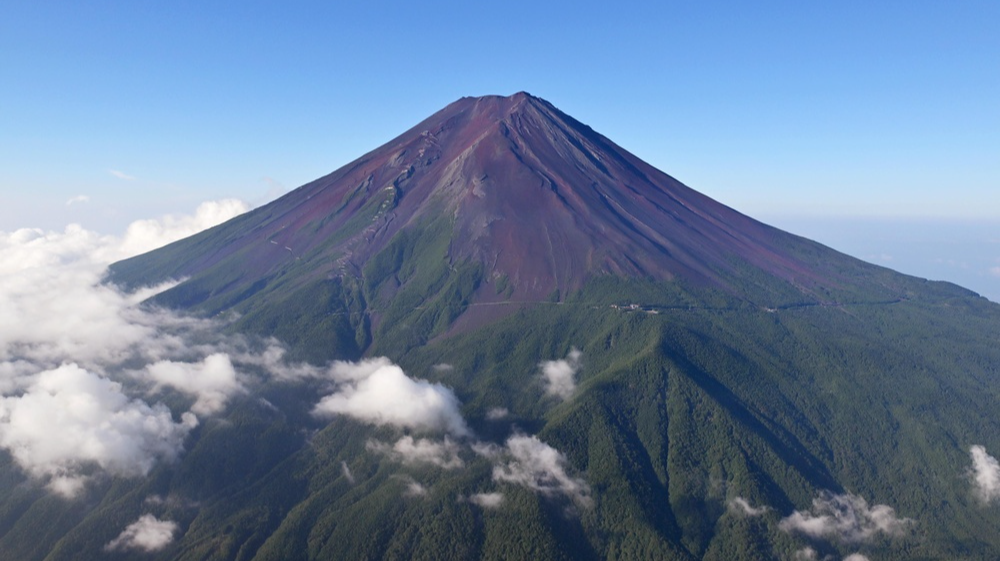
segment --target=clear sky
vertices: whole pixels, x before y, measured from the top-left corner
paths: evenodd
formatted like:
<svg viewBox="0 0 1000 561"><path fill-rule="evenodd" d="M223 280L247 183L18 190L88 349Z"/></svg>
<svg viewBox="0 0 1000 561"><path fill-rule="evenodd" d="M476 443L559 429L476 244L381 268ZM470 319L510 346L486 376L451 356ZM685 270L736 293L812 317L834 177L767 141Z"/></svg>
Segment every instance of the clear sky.
<svg viewBox="0 0 1000 561"><path fill-rule="evenodd" d="M528 92L544 98L690 186L751 215L782 225L803 219L903 218L1000 223L1000 1L673 1L341 2L5 1L0 12L0 231L29 226L58 229L70 221L113 234L135 219L191 210L201 201L233 196L256 204L331 171L388 140L460 96Z"/></svg>

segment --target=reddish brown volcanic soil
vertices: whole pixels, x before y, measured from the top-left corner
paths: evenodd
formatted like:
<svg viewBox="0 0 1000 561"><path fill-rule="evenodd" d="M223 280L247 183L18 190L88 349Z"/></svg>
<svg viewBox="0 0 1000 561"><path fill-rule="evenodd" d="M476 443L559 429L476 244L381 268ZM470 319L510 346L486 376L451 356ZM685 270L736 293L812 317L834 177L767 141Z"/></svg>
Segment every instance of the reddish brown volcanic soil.
<svg viewBox="0 0 1000 561"><path fill-rule="evenodd" d="M261 221L250 237L272 246L259 255L262 267L285 251L301 256L339 233L370 200L395 200L358 233L336 244L337 260L329 274L356 273L368 257L381 249L396 232L436 213L446 212L454 216L454 233L448 255L453 262L471 258L485 264L486 279L506 274L515 288L513 300L541 300L558 288L563 292L579 288L586 279L599 273L670 280L679 276L695 282L722 285L736 263L752 265L786 280L800 282L811 276L807 268L779 250L784 234L703 196L642 161L543 100L522 92L508 97L461 98L378 149L256 211Z"/></svg>

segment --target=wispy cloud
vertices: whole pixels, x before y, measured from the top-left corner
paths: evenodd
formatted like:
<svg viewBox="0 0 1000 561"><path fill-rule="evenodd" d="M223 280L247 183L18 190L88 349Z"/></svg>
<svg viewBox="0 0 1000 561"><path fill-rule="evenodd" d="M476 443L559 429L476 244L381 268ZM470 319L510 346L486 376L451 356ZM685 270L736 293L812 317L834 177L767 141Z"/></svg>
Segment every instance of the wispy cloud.
<svg viewBox="0 0 1000 561"><path fill-rule="evenodd" d="M499 453L503 459L493 470L493 480L518 484L547 496L562 495L572 500L580 507L588 508L593 505L589 486L583 479L569 475L565 455L533 436L515 435L508 439L505 447L501 450L485 451L483 455Z"/></svg>
<svg viewBox="0 0 1000 561"><path fill-rule="evenodd" d="M72 197L65 202L66 206L71 206L78 203L86 203L90 201L90 197L86 195L79 195Z"/></svg>
<svg viewBox="0 0 1000 561"><path fill-rule="evenodd" d="M130 181L136 180L137 178L128 174L118 170L110 169L109 173L113 176L120 179Z"/></svg>
<svg viewBox="0 0 1000 561"><path fill-rule="evenodd" d="M356 483L354 476L345 460L341 462L342 473L345 478L352 485Z"/></svg>
<svg viewBox="0 0 1000 561"><path fill-rule="evenodd" d="M987 453L985 447L980 445L970 446L970 456L973 462L971 474L975 496L985 504L1000 498L1000 462L995 458Z"/></svg>
<svg viewBox="0 0 1000 561"><path fill-rule="evenodd" d="M742 497L736 497L728 502L728 508L733 511L751 517L759 516L764 514L770 510L768 506L753 507L747 500Z"/></svg>
<svg viewBox="0 0 1000 561"><path fill-rule="evenodd" d="M416 481L411 477L407 475L396 475L392 477L403 482L405 486L403 492L403 496L413 498L428 496L428 489L423 485Z"/></svg>
<svg viewBox="0 0 1000 561"><path fill-rule="evenodd" d="M495 407L489 409L486 414L486 419L492 421L501 420L509 416L509 412L508 409L501 407Z"/></svg>
<svg viewBox="0 0 1000 561"><path fill-rule="evenodd" d="M566 359L562 359L550 361L544 361L540 363L543 378L546 384L546 393L564 400L570 398L576 389L576 383L575 376L581 366L582 352L574 347L569 353Z"/></svg>
<svg viewBox="0 0 1000 561"><path fill-rule="evenodd" d="M894 536L902 534L914 522L910 519L897 517L893 508L886 505L875 505L870 507L864 498L848 493L838 495L826 492L814 499L811 511L797 511L780 521L779 526L782 531L799 533L814 538L828 539L846 543L854 543L867 541L880 534Z"/></svg>
<svg viewBox="0 0 1000 561"><path fill-rule="evenodd" d="M459 455L460 446L446 437L442 441L438 442L423 438L415 440L412 436L404 436L392 445L382 442L373 440L368 442L366 446L369 450L379 453L402 463L411 465L420 464L434 465L444 469L458 469L466 465Z"/></svg>
<svg viewBox="0 0 1000 561"><path fill-rule="evenodd" d="M150 514L144 514L135 522L126 527L120 535L105 546L106 551L120 551L135 550L149 553L161 550L171 543L179 528L178 524L172 521L162 521Z"/></svg>
<svg viewBox="0 0 1000 561"><path fill-rule="evenodd" d="M504 498L504 494L497 492L491 493L479 493L469 496L468 501L484 509L496 509L503 505Z"/></svg>

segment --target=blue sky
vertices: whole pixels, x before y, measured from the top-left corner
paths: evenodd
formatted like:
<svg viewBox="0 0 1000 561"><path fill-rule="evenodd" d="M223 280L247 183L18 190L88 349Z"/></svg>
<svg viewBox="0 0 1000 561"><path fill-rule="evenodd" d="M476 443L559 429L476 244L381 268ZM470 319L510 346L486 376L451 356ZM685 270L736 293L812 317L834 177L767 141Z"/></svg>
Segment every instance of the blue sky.
<svg viewBox="0 0 1000 561"><path fill-rule="evenodd" d="M118 1L70 2L9 0L0 11L0 231L29 226L57 229L72 221L102 232L118 232L133 219L192 210L200 201L233 196L256 203L329 172L386 141L458 97L525 90L542 97L688 185L749 214L781 226L863 218L887 225L902 219L981 225L1000 221L1000 4L996 1L742 2L370 2L142 2ZM982 259L1000 258L996 244L982 240Z"/></svg>

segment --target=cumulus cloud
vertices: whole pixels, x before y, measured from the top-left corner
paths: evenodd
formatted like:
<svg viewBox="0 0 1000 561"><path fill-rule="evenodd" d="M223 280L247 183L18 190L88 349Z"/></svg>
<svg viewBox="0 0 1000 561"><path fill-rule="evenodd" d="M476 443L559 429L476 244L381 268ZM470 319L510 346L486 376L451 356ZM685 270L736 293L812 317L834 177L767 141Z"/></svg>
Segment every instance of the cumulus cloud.
<svg viewBox="0 0 1000 561"><path fill-rule="evenodd" d="M200 415L207 415L215 413L223 409L230 396L245 389L237 379L236 371L228 355L221 353L213 353L197 363L162 361L147 366L146 371L149 378L157 384L170 386L184 393L195 396L197 400L191 407L192 411Z"/></svg>
<svg viewBox="0 0 1000 561"><path fill-rule="evenodd" d="M573 477L567 473L566 460L565 455L533 436L515 435L508 439L502 451L503 460L493 468L493 480L512 483L526 487L547 496L562 495L572 500L580 507L587 508L593 505L589 485L581 478ZM483 455L490 454L485 449Z"/></svg>
<svg viewBox="0 0 1000 561"><path fill-rule="evenodd" d="M779 522L779 528L784 531L800 533L812 538L832 540L847 543L856 543L870 540L879 534L894 536L902 534L913 521L906 518L897 518L893 508L886 505L875 505L870 508L864 498L848 493L838 495L827 492L814 499L811 511L796 511Z"/></svg>
<svg viewBox="0 0 1000 561"><path fill-rule="evenodd" d="M184 437L198 422L189 412L179 424L174 421L169 410L161 404L151 406L139 400L130 400L121 392L121 385L86 371L76 365L70 364L40 374L23 395L0 398L0 443L29 474L47 481L51 489L69 497L80 490L84 479L83 470L94 465L114 474L129 476L145 475L159 459L172 460L181 451Z"/></svg>
<svg viewBox="0 0 1000 561"><path fill-rule="evenodd" d="M117 178L125 180L130 181L136 180L136 177L130 175L118 170L110 169L112 170L108 170L111 175Z"/></svg>
<svg viewBox="0 0 1000 561"><path fill-rule="evenodd" d="M451 390L443 385L409 377L402 369L383 357L356 362L336 361L330 370L332 377L340 383L335 392L322 398L313 411L316 416L325 417L342 414L366 422L381 426L386 425L415 429L447 431L455 435L470 435L470 431L460 413L458 399Z"/></svg>
<svg viewBox="0 0 1000 561"><path fill-rule="evenodd" d="M479 493L471 495L468 499L471 503L475 504L480 507L486 509L496 509L502 506L504 498L503 494L498 492L494 492L492 493Z"/></svg>
<svg viewBox="0 0 1000 561"><path fill-rule="evenodd" d="M65 202L66 206L71 206L78 203L86 203L90 201L90 197L86 195L79 195L72 197Z"/></svg>
<svg viewBox="0 0 1000 561"><path fill-rule="evenodd" d="M763 515L770 510L768 506L753 507L747 500L742 497L736 497L728 502L728 508L733 511L739 513L752 517Z"/></svg>
<svg viewBox="0 0 1000 561"><path fill-rule="evenodd" d="M574 347L569 353L566 359L540 362L540 366L546 385L546 393L562 400L568 399L575 392L576 386L575 376L581 366L582 352Z"/></svg>
<svg viewBox="0 0 1000 561"><path fill-rule="evenodd" d="M154 552L163 549L173 541L175 535L179 529L178 525L172 521L162 521L150 514L144 514L135 522L126 527L121 534L105 546L106 551L119 551L136 550L144 552Z"/></svg>
<svg viewBox="0 0 1000 561"><path fill-rule="evenodd" d="M971 474L975 494L984 504L1000 498L1000 464L997 459L987 453L985 447L980 445L975 445L970 448L970 456L973 462Z"/></svg>
<svg viewBox="0 0 1000 561"><path fill-rule="evenodd" d="M194 215L168 215L156 220L139 220L129 225L122 241L121 251L128 254L135 255L158 248L183 238L188 237L244 213L250 209L246 202L235 199L225 199L203 203L197 208Z"/></svg>
<svg viewBox="0 0 1000 561"><path fill-rule="evenodd" d="M843 561L870 561L867 557L859 553L849 554Z"/></svg>
<svg viewBox="0 0 1000 561"><path fill-rule="evenodd" d="M410 436L404 436L392 445L378 441L369 441L366 445L368 449L386 456L396 461L409 465L430 464L446 469L456 469L464 467L465 463L459 455L460 446L446 437L439 443L426 438L416 439Z"/></svg>

